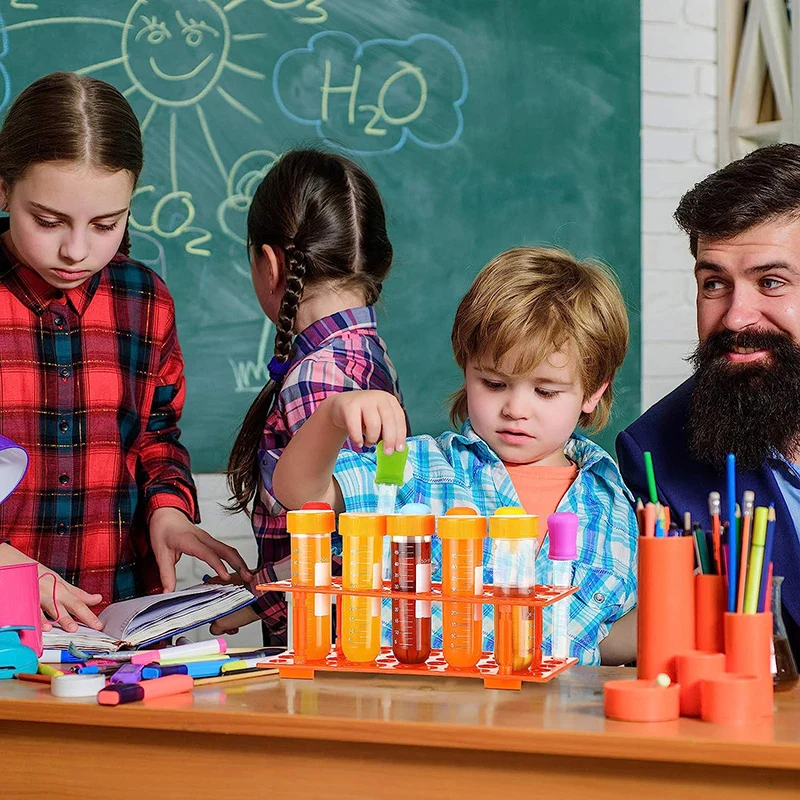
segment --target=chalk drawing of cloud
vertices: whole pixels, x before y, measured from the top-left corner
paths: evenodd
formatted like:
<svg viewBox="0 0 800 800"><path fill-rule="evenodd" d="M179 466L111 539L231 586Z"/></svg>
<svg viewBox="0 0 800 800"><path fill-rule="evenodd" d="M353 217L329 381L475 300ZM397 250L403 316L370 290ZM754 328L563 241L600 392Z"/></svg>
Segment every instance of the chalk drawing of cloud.
<svg viewBox="0 0 800 800"><path fill-rule="evenodd" d="M329 144L363 155L398 151L409 139L424 148L446 148L458 141L463 131L462 106L468 95L468 79L463 59L449 42L432 34L418 34L406 40L376 39L361 43L348 33L325 31L312 36L305 47L289 51L280 57L273 72L273 92L279 108L292 121L315 128L318 136Z"/></svg>

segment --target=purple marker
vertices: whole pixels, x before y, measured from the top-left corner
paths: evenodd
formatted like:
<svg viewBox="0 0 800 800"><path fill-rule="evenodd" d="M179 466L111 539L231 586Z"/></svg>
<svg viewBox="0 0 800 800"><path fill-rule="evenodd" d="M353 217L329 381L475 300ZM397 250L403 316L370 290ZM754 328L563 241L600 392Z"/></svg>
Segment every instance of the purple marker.
<svg viewBox="0 0 800 800"><path fill-rule="evenodd" d="M111 683L130 684L139 683L142 679L142 672L144 665L140 665L127 663L121 666L110 678Z"/></svg>

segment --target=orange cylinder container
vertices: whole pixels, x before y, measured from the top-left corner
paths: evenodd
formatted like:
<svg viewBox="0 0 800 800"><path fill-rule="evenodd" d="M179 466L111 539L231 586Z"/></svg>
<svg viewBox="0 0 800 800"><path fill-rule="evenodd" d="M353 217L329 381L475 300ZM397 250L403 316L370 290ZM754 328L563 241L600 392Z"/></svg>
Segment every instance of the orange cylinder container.
<svg viewBox="0 0 800 800"><path fill-rule="evenodd" d="M659 673L667 673L672 680L676 680L675 655L695 649L695 614L693 573L694 563L694 547L692 537L641 537L639 541L638 568L638 677L644 680L654 680Z"/></svg>
<svg viewBox="0 0 800 800"><path fill-rule="evenodd" d="M483 595L483 543L486 533L486 518L474 515L449 513L438 520L438 532L442 546L442 595L472 597ZM443 655L449 666L459 668L474 667L482 656L482 604L477 602L443 602L442 617Z"/></svg>
<svg viewBox="0 0 800 800"><path fill-rule="evenodd" d="M725 612L724 619L726 666L726 672L753 676L759 679L758 706L757 710L760 716L771 716L773 712L773 682L771 670L771 650L773 626L772 614L768 612L751 614Z"/></svg>
<svg viewBox="0 0 800 800"><path fill-rule="evenodd" d="M719 575L695 575L696 632L696 650L718 653L724 652L724 629L723 620L726 609L726 591L723 577Z"/></svg>
<svg viewBox="0 0 800 800"><path fill-rule="evenodd" d="M314 509L310 510L288 511L287 516L287 527L291 540L291 570L293 586L308 587L331 587L331 533L335 528L335 519L333 510ZM321 660L327 657L331 649L331 596L327 594L315 594L311 592L294 592L292 599L292 636L296 662Z"/></svg>
<svg viewBox="0 0 800 800"><path fill-rule="evenodd" d="M721 652L706 652L697 650L676 655L676 668L678 683L680 687L680 707L681 715L697 717L701 715L701 691L702 681L723 674L725 670L725 655Z"/></svg>
<svg viewBox="0 0 800 800"><path fill-rule="evenodd" d="M344 513L339 516L339 532L342 537L342 589L377 590L382 587L381 563L383 538L386 532L386 519L385 515ZM380 597L367 597L342 594L342 651L349 662L360 663L374 661L380 652L381 602Z"/></svg>

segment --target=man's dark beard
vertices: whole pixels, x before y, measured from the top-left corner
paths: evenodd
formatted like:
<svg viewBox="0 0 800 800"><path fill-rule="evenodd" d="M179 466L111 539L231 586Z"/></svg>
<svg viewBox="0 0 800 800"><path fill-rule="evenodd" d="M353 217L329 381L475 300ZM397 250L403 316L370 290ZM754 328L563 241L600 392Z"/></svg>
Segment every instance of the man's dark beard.
<svg viewBox="0 0 800 800"><path fill-rule="evenodd" d="M745 469L756 470L774 450L790 456L800 436L800 349L787 334L753 330L738 333L723 331L712 335L696 349L690 360L695 369L695 384L690 404L688 425L689 447L694 457L722 470L728 452L736 453L737 464ZM765 350L771 353L764 363L730 363L724 356L736 347Z"/></svg>

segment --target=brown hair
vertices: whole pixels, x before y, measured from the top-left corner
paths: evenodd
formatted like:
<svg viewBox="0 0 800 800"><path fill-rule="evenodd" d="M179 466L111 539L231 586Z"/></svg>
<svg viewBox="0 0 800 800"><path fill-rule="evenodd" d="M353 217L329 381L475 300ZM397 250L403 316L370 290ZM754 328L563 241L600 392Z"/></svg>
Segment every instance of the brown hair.
<svg viewBox="0 0 800 800"><path fill-rule="evenodd" d="M593 413L580 415L579 425L590 430L600 430L609 420L613 397L611 383L626 354L629 340L629 325L624 301L611 271L602 264L587 260L579 261L563 249L520 247L504 252L492 260L479 274L458 307L451 337L455 360L463 371L471 359L488 366L500 364L507 353L520 343L527 345L513 367L515 374L528 374L554 351L568 351L576 359L585 397L592 396L606 381L610 384ZM452 396L450 420L457 425L467 418L467 390L463 387Z"/></svg>
<svg viewBox="0 0 800 800"><path fill-rule="evenodd" d="M800 216L800 144L782 143L760 148L708 176L685 194L681 200L674 215L678 224L689 236L692 255L696 257L698 237L702 237L713 240L725 239L742 233L754 226L785 216Z"/></svg>
<svg viewBox="0 0 800 800"><path fill-rule="evenodd" d="M139 123L129 103L116 88L95 78L64 72L57 72L40 78L21 92L8 111L0 133L0 174L9 192L31 166L46 162L77 162L113 172L127 170L132 176L135 187L143 166L143 149ZM131 251L127 224L119 250L127 255Z"/></svg>
<svg viewBox="0 0 800 800"><path fill-rule="evenodd" d="M344 157L311 149L302 149L286 152L269 171L256 191L248 215L248 244L258 253L264 244L276 248L283 256L285 287L276 327L274 356L281 366L291 359L296 316L305 288L324 283L363 288L367 306L376 303L392 262L393 250L387 235L385 214L378 189L364 170ZM231 452L227 472L231 501L227 508L231 511L246 511L260 484L258 452L266 420L280 386L280 378L268 382L248 410Z"/></svg>

